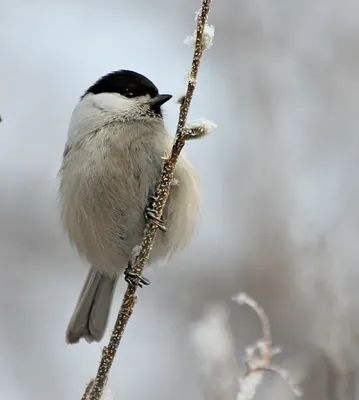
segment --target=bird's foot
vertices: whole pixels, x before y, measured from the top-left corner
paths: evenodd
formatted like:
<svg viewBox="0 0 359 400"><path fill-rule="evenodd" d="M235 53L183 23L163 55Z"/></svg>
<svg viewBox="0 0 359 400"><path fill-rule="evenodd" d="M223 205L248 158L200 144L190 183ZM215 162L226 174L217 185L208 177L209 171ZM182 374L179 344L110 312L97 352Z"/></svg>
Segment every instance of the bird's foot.
<svg viewBox="0 0 359 400"><path fill-rule="evenodd" d="M151 221L152 222L162 231L167 231L167 229L162 220L155 215L155 208L154 206L157 200L158 199L154 196L150 196L149 199L149 205L146 207L145 212L145 217L147 221Z"/></svg>
<svg viewBox="0 0 359 400"><path fill-rule="evenodd" d="M128 284L133 286L142 288L144 285L146 286L150 284L150 281L144 277L139 275L139 274L134 271L130 262L129 261L127 268L125 269L124 276L125 280Z"/></svg>

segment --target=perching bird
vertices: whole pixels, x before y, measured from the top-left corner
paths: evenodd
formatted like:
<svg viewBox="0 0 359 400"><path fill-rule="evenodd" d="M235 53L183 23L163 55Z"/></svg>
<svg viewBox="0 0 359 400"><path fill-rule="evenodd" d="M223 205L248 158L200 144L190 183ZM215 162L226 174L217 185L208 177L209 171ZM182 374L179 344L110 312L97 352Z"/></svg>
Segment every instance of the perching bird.
<svg viewBox="0 0 359 400"><path fill-rule="evenodd" d="M70 123L62 164L59 174L60 180L59 194L63 224L71 242L88 262L91 267L66 333L67 343L77 343L82 337L89 342L101 340L104 334L117 281L128 265L133 248L141 242L147 218L153 217L146 207L160 179L164 153L171 150L173 139L168 133L163 120L161 106L173 96L159 93L157 87L147 78L133 71L119 70L102 77L85 92L74 109ZM161 222L149 260L149 264L164 262L176 251L185 247L194 233L199 209L199 193L195 171L182 151L175 172L175 184L171 189Z"/></svg>

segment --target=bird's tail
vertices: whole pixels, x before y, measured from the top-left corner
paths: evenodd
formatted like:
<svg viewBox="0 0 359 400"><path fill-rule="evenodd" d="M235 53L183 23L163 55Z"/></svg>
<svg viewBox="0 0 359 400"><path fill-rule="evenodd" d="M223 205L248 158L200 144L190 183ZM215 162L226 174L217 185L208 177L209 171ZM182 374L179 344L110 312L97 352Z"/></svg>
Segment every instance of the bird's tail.
<svg viewBox="0 0 359 400"><path fill-rule="evenodd" d="M85 282L66 332L66 341L70 344L76 343L82 338L89 342L102 340L107 324L112 301L117 283L118 277L114 277L105 275L92 266Z"/></svg>

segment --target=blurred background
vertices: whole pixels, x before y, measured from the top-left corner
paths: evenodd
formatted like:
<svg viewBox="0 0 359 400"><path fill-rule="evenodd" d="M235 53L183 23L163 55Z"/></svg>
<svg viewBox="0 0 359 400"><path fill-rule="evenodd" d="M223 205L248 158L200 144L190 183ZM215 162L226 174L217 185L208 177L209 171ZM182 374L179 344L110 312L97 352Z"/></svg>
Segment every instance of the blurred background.
<svg viewBox="0 0 359 400"><path fill-rule="evenodd" d="M270 317L274 342L285 349L278 360L301 386L304 400L359 400L356 385L358 372L359 318L359 173L359 2L352 0L271 0L214 0L209 21L216 26L215 45L204 56L190 118L207 118L219 125L211 136L202 141L188 143L187 150L197 168L203 187L203 218L193 245L164 268L152 268L145 272L152 284L143 290L123 340L109 381L115 399L195 400L204 398L199 364L190 340L192 326L210 305L220 303L227 308L237 361L241 363L244 348L261 337L260 324L252 311L234 304L230 297L243 290L260 303ZM72 110L80 95L99 77L114 69L131 68L151 78L163 92L183 95L193 49L183 45L183 39L194 31L194 13L200 6L200 1L186 0L78 1L0 0L0 113L3 119L0 128L0 399L13 400L80 399L86 383L95 375L101 351L109 335L99 345L83 343L72 346L65 345L65 331L87 272L87 266L69 245L61 227L57 202L57 175ZM270 375L257 394L257 399L293 399L290 387L276 376ZM174 131L179 108L174 102L165 107L167 124ZM121 282L111 316L110 331L125 288Z"/></svg>

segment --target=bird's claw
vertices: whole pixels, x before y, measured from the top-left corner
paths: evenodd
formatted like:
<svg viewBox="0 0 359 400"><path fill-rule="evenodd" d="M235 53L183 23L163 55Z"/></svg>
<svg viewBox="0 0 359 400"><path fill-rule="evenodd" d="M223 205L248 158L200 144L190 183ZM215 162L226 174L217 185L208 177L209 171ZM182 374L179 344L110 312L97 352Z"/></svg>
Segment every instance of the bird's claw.
<svg viewBox="0 0 359 400"><path fill-rule="evenodd" d="M152 209L148 209L147 207L145 214L145 216L147 220L151 220L161 231L167 231L167 229L162 220L161 219L156 217Z"/></svg>
<svg viewBox="0 0 359 400"><path fill-rule="evenodd" d="M150 284L150 281L146 278L142 276L141 276L134 271L131 264L129 263L124 273L124 277L126 282L130 285L136 287L140 287L141 289L144 285L146 286Z"/></svg>
<svg viewBox="0 0 359 400"><path fill-rule="evenodd" d="M155 196L150 196L149 201L150 199L150 203L149 206L146 207L145 212L145 216L146 220L153 222L161 231L165 232L168 230L167 229L163 222L161 218L156 217L154 208L153 203L155 203L157 200Z"/></svg>

